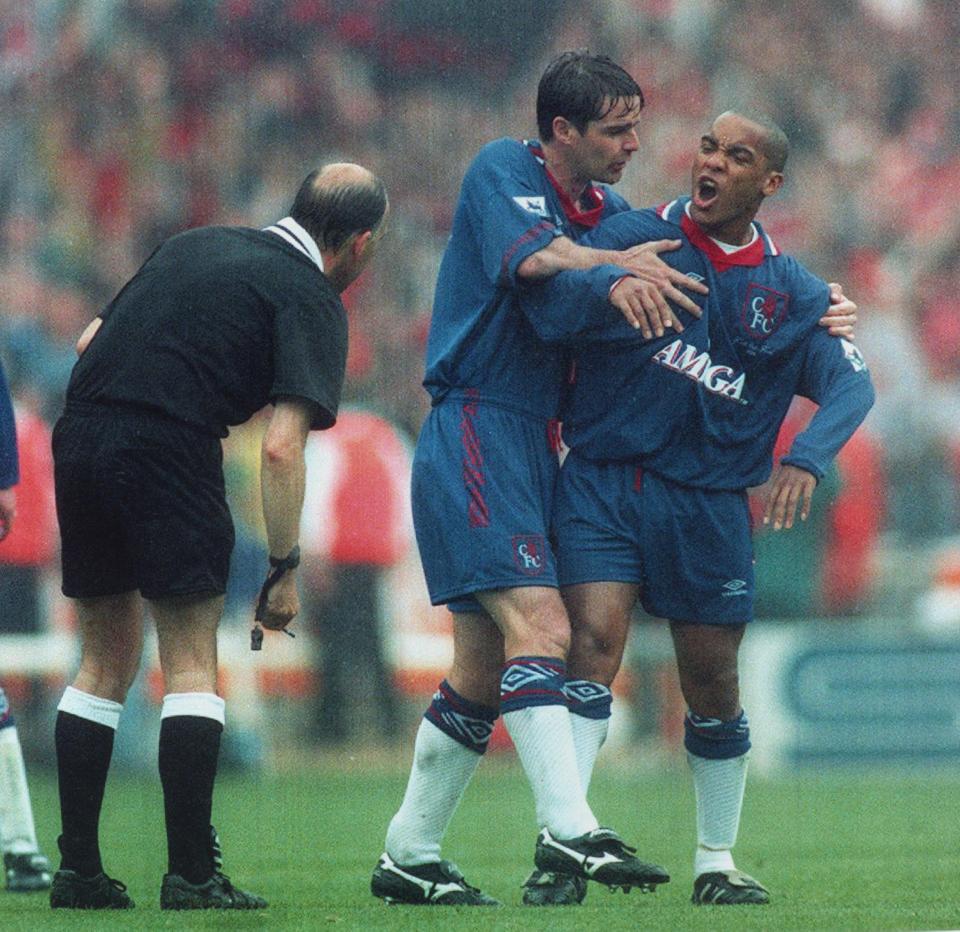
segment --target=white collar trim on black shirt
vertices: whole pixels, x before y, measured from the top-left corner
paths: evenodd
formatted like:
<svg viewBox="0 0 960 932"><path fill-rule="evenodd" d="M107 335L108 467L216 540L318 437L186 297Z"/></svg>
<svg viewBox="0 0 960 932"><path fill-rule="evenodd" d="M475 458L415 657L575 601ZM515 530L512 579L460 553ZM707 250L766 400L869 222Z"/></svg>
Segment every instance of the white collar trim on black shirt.
<svg viewBox="0 0 960 932"><path fill-rule="evenodd" d="M313 261L323 273L324 270L323 260L318 247L312 236L296 221L292 217L288 216L265 229L269 232L275 233Z"/></svg>

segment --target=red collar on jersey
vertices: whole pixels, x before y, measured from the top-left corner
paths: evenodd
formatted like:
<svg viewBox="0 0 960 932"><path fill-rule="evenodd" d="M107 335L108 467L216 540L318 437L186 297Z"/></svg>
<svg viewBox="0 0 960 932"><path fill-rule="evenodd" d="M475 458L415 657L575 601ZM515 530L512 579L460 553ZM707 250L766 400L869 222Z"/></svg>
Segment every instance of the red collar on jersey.
<svg viewBox="0 0 960 932"><path fill-rule="evenodd" d="M681 228L693 245L704 252L717 272L721 272L731 267L744 266L756 267L763 262L765 254L764 237L759 234L752 243L728 254L718 245L684 212L680 221Z"/></svg>
<svg viewBox="0 0 960 932"><path fill-rule="evenodd" d="M543 165L545 171L560 200L567 219L579 225L590 228L595 227L599 221L604 208L604 192L599 188L592 185L587 187L582 196L581 200L592 205L586 209L582 209L575 204L547 167L543 150L531 145L531 151Z"/></svg>

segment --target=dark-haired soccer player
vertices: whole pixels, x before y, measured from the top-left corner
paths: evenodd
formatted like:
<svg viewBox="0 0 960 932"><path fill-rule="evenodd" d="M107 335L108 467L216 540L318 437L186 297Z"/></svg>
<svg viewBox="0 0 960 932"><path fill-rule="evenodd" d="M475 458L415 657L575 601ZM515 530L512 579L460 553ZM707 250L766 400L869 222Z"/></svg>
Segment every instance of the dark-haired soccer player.
<svg viewBox="0 0 960 932"><path fill-rule="evenodd" d="M774 441L795 393L813 399L820 409L776 469L765 516L778 531L807 516L818 479L869 411L875 394L861 354L849 341L832 338L817 325L829 302L829 287L780 249L753 219L763 201L781 187L788 143L781 129L765 119L727 111L702 136L693 164L692 194L655 209L623 213L601 224L587 239L596 247L618 249L674 235L683 243L666 261L710 287L699 320L681 312L687 329L646 341L624 326L614 308L629 300L634 283L602 270L563 273L529 293L531 319L571 302L586 313L608 305L608 323L580 338L575 355L576 376L564 415L564 438L571 449L561 470L554 516L560 580L573 628L569 675L609 687L620 664L633 607L638 598L650 614L670 620L682 690L686 700L685 743L696 789L698 843L695 855L693 903L767 903L768 891L735 867L731 851L738 832L750 731L739 697L737 657L745 626L753 618L753 567L747 488L760 485L771 475ZM592 749L581 744L581 774L586 784L606 729L598 729Z"/></svg>
<svg viewBox="0 0 960 932"><path fill-rule="evenodd" d="M603 56L568 51L552 61L540 80L537 98L538 141L499 140L484 146L466 173L437 283L424 383L434 402L416 447L412 491L416 533L431 599L454 612L454 661L420 725L406 794L388 829L385 849L372 878L372 893L389 901L481 905L492 901L440 856L442 835L485 749L497 715L501 712L534 791L538 828L537 871L527 880L524 903L579 902L585 891L585 878L644 886L666 881L666 871L634 859L614 832L600 830L577 777L576 746L583 716L567 713L571 696L588 696L581 684L568 682L565 663L570 634L547 533L557 465L553 443L565 355L539 338L534 325L554 339L585 325L574 305L555 307L532 322L517 300L525 285L563 270L600 266L619 276L628 268L638 275L623 315L645 335L661 334L674 321L667 300L695 315L698 307L679 288L703 292L702 286L670 269L655 255L665 241L619 252L584 247L577 242L601 220L629 208L611 188L638 147L637 126L644 100L640 87L622 68Z"/></svg>
<svg viewBox="0 0 960 932"><path fill-rule="evenodd" d="M156 625L164 687L159 752L170 863L159 894L161 909L262 909L266 901L234 887L220 869L219 844L209 823L225 703L217 693L217 633L234 534L224 493L221 438L268 403L275 407L263 439L261 484L272 577L263 625L283 629L299 610L295 572L300 557L297 542L304 489L304 447L309 430L330 428L335 422L345 369L348 324L339 294L362 272L384 228L388 200L381 181L357 164L328 165L305 179L289 215L264 231L230 226L200 228L174 236L160 246L81 337L63 415L54 430L55 487L62 542L63 592L74 599L82 643L80 671L59 702L56 737L62 823L60 868L52 879L51 904L54 908L131 908L124 885L104 873L98 837L100 809L122 703L139 666L143 639L141 596L148 604Z"/></svg>
<svg viewBox="0 0 960 932"><path fill-rule="evenodd" d="M568 52L553 61L540 80L536 105L540 141L496 140L483 148L467 171L437 282L424 383L434 402L416 447L412 488L415 529L431 599L454 612L454 663L420 725L407 792L387 831L386 850L373 874L372 893L390 901L486 904L494 901L465 882L456 867L439 858L442 834L487 744L496 717L501 712L533 788L539 829L538 863L561 862L583 877L597 864L597 879L609 878L630 887L667 881L666 872L633 857L614 833L600 829L579 785L564 683L569 626L559 594L547 533L556 466L550 426L558 411L563 354L540 340L518 306L517 295L523 284L562 270L612 262L645 275L645 299L637 314L644 330L661 329L671 315L664 294L695 313L696 305L676 286L700 287L671 271L647 247L619 254L575 245L584 232L629 205L610 189L638 148L637 127L644 96L634 79L606 57ZM563 335L571 323L558 315L546 323Z"/></svg>

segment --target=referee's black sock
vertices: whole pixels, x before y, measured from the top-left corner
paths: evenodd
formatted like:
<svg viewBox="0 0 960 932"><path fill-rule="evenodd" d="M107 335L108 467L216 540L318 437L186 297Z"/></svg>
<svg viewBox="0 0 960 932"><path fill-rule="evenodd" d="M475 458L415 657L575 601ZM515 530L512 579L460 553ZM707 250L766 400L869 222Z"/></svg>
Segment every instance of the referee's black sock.
<svg viewBox="0 0 960 932"><path fill-rule="evenodd" d="M88 694L68 686L58 707L55 734L62 830L58 843L61 853L61 869L74 871L85 877L95 876L103 870L99 845L98 827L116 729L122 707L120 703Z"/></svg>
<svg viewBox="0 0 960 932"><path fill-rule="evenodd" d="M163 791L168 850L168 872L181 876L191 883L204 883L214 872L210 840L212 798L223 726L223 700L212 694L182 693L167 695L164 699L159 746L159 767Z"/></svg>

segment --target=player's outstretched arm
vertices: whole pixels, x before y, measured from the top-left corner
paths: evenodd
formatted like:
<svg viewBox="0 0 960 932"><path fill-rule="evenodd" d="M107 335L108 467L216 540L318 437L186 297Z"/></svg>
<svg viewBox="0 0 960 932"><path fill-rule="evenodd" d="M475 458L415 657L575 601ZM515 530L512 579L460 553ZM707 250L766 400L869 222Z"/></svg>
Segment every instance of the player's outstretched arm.
<svg viewBox="0 0 960 932"><path fill-rule="evenodd" d="M278 561L286 558L297 545L305 485L305 463L304 450L311 423L312 411L309 402L291 398L278 400L264 436L261 451L261 489L263 510L270 556ZM275 630L284 628L300 610L296 582L296 568L285 571L269 591L265 615L261 620L264 627Z"/></svg>
<svg viewBox="0 0 960 932"><path fill-rule="evenodd" d="M811 473L801 468L780 463L770 481L763 523L772 527L775 531L792 528L799 508L799 519L806 522L810 512L813 494L818 479Z"/></svg>
<svg viewBox="0 0 960 932"><path fill-rule="evenodd" d="M596 248L575 243L565 237L557 237L548 245L527 257L517 268L517 276L528 282L540 281L563 271L588 269L600 265L617 265L654 286L650 291L651 299L645 306L652 313L663 319L670 313L666 301L671 300L698 318L702 312L700 307L679 289L683 288L702 294L709 293L705 283L690 278L661 259L659 253L679 248L682 241L665 239L641 243L621 250Z"/></svg>
<svg viewBox="0 0 960 932"><path fill-rule="evenodd" d="M858 306L849 298L844 295L842 287L839 283L829 283L830 295L830 304L826 313L818 322L831 336L842 337L852 341L855 337L854 329L857 321L857 314Z"/></svg>
<svg viewBox="0 0 960 932"><path fill-rule="evenodd" d="M819 406L809 424L794 440L787 455L783 457L771 480L764 517L764 524L771 524L774 530L792 527L799 504L801 521L809 516L812 494L817 482L842 447L862 423L874 402L875 393L866 364L860 351L849 341L832 339L820 330L811 334L804 362L803 376L796 392L815 401Z"/></svg>
<svg viewBox="0 0 960 932"><path fill-rule="evenodd" d="M550 241L547 245L528 256L517 266L517 277L527 283L542 281L562 271L583 270L605 263L611 252L579 245L564 236L558 236Z"/></svg>
<svg viewBox="0 0 960 932"><path fill-rule="evenodd" d="M529 283L544 282L563 272L583 272L612 264L630 273L616 287L610 295L610 303L617 308L631 326L640 330L646 338L662 335L665 328L674 327L679 333L683 328L668 302L672 300L698 318L703 314L701 308L678 288L683 287L705 294L709 291L704 284L688 277L658 258L661 251L679 248L680 240L655 240L621 250L596 248L577 244L560 236L547 246L526 258L518 267L517 276Z"/></svg>

